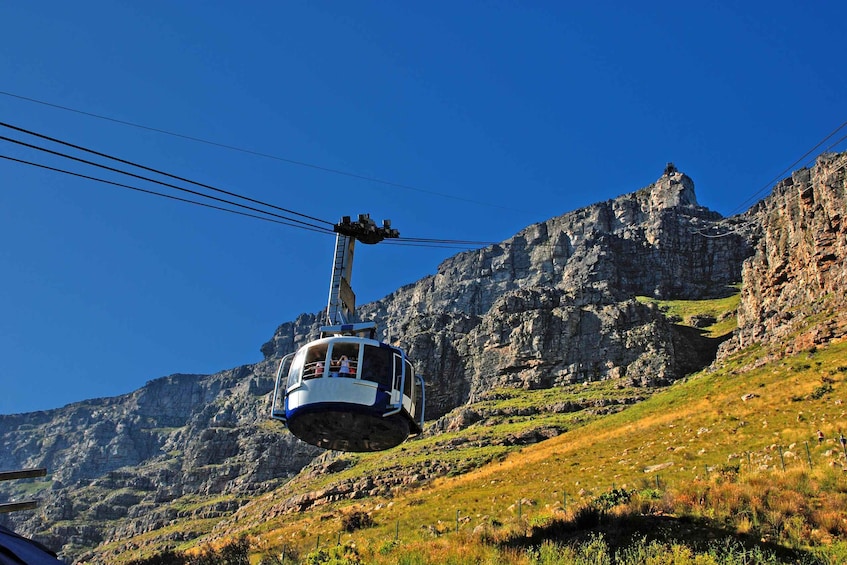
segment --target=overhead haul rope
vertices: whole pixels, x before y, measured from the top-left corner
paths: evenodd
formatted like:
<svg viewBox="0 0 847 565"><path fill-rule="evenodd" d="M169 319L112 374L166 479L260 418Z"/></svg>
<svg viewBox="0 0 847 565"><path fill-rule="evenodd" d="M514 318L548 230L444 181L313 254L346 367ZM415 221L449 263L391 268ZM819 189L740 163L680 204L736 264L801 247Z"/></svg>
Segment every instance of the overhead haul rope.
<svg viewBox="0 0 847 565"><path fill-rule="evenodd" d="M433 191L426 190L412 186L322 166L243 148L170 131L60 105L5 91L0 91L0 95L6 96L115 123L218 147L243 153L276 160L292 164L311 168L322 171L377 183L464 201L477 204L512 210L512 208L501 207L488 202L482 202ZM766 190L805 158L846 125L846 121L795 162L736 207L731 213L741 209L747 203L752 201L757 195ZM722 237L737 233L744 228L740 226L724 234L707 234L697 230L691 232L710 238ZM318 220L331 225L332 223L325 220ZM300 215L296 212L290 211L289 213ZM844 138L829 147L831 148ZM246 198L239 195L235 195L240 198Z"/></svg>
<svg viewBox="0 0 847 565"><path fill-rule="evenodd" d="M760 194L769 188L775 183L782 179L784 175L790 172L799 164L828 140L834 136L847 125L847 121L845 121L808 151L803 155L768 182L730 212L731 214L742 209L746 204L750 203ZM843 137L823 151L827 151L845 139L845 137Z"/></svg>
<svg viewBox="0 0 847 565"><path fill-rule="evenodd" d="M299 220L283 216L278 214L203 193L140 175L105 165L38 146L3 136L0 136L0 140L6 141L40 151L121 174L191 194L219 202L224 203L263 214L304 225L314 229L326 229L327 233L331 233L331 230Z"/></svg>
<svg viewBox="0 0 847 565"><path fill-rule="evenodd" d="M240 208L278 218L278 220L208 204L185 198L176 197L162 193L42 164L6 156L0 156L4 159L15 162L135 191L250 217L319 233L334 234L332 229L221 198L106 165L1 135L1 140L53 155L135 178ZM0 122L1 126L31 135L135 167L201 187L206 188L275 209L329 224L334 225L330 222L235 193L191 180L131 161L110 155L9 124ZM466 249L494 244L495 242L425 238L402 238L398 241L388 240L395 244L421 247Z"/></svg>
<svg viewBox="0 0 847 565"><path fill-rule="evenodd" d="M0 135L0 139L6 141L129 176L234 206L279 218L279 220L268 218L161 193L28 161L0 155L3 159L103 183L161 197L288 226L330 235L334 233L331 229L313 225L303 221L283 216L167 183L34 145ZM0 125L58 143L172 178L260 204L307 218L313 217L224 190L139 164L21 128L0 122ZM385 241L389 244L416 247L459 249L469 249L502 244L511 245L507 242L503 242L408 237ZM739 233L755 222L746 220L731 230L720 234L710 234L697 229L691 232L707 238L720 238ZM834 134L845 126L846 122L792 165L789 169L800 162ZM829 151L847 138L846 134L825 149ZM795 195L798 199L814 187L809 186ZM845 168L846 163L831 172L836 173ZM715 226L728 222L732 218L725 218ZM330 224L331 222L314 218L315 220Z"/></svg>
<svg viewBox="0 0 847 565"><path fill-rule="evenodd" d="M175 175L150 167L81 146L3 122L0 122L0 126L66 146L95 155L161 175L230 196L308 219L330 225L334 225L333 222L317 218L271 204L212 186ZM132 176L136 175L122 171L117 171ZM8 138L1 138L10 141L16 142ZM82 161L89 164L93 163ZM106 167L95 164L97 166Z"/></svg>
<svg viewBox="0 0 847 565"><path fill-rule="evenodd" d="M0 154L0 158L19 163L89 180L135 191L208 208L265 221L320 233L332 233L326 230L311 228L307 226L295 224L290 222L261 216L210 204L133 186L87 175L16 158Z"/></svg>
<svg viewBox="0 0 847 565"><path fill-rule="evenodd" d="M746 203L750 202L758 195L782 179L786 173L788 173L838 132L847 126L847 122L844 122L793 163L775 177L734 209L733 212L742 208ZM710 234L706 233L701 230L692 230L692 233L708 238L715 239L739 233L756 222L753 220L743 220L740 225L727 232L719 234ZM829 145L822 151L824 153L828 152L845 140L847 135L845 135ZM811 185L797 194L793 197L799 199L807 192L812 190L813 186ZM728 222L733 217L728 217L716 223L715 227ZM839 167L832 171L833 174L847 167L847 163ZM813 163L814 160L807 162L807 166Z"/></svg>

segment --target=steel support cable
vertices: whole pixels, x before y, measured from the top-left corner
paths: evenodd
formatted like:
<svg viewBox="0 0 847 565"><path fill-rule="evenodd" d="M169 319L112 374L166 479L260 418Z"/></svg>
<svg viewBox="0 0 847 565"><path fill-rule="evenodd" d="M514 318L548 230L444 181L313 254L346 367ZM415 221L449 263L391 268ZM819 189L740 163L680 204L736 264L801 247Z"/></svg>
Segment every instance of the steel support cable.
<svg viewBox="0 0 847 565"><path fill-rule="evenodd" d="M0 126L56 143L128 165L207 189L224 194L300 217L334 226L332 222L304 214L225 190L206 184L194 181L153 168L87 148L68 142L16 126L4 122L0 122Z"/></svg>
<svg viewBox="0 0 847 565"><path fill-rule="evenodd" d="M230 209L180 197L104 179L38 163L0 154L0 159L6 160L59 173L114 186L142 193L161 197L176 201L187 203L255 219L323 234L334 234L329 230L313 228L284 221ZM463 242L447 240L443 240L439 243L407 242L403 241L385 240L396 245L418 247L424 247L440 249L468 249L472 248L460 243L479 244L483 242Z"/></svg>
<svg viewBox="0 0 847 565"><path fill-rule="evenodd" d="M0 155L1 159L56 172L80 178L114 186L142 193L161 197L176 201L182 202L238 215L305 230L325 234L331 234L332 232L322 229L317 229L280 220L239 211L210 204L146 189L112 181L46 165L4 155Z"/></svg>
<svg viewBox="0 0 847 565"><path fill-rule="evenodd" d="M846 138L847 140L847 134L846 134L828 146L823 152L825 153L829 152L835 147L845 140ZM813 160L810 162L812 163L815 161ZM839 169L844 167L843 166L839 168Z"/></svg>
<svg viewBox="0 0 847 565"><path fill-rule="evenodd" d="M751 219L747 221L745 221L743 225L740 225L726 232L718 234L710 234L706 233L701 230L695 230L690 233L704 237L708 239L718 239L724 237L741 233L745 229L754 223Z"/></svg>
<svg viewBox="0 0 847 565"><path fill-rule="evenodd" d="M757 222L751 219L742 221L739 225L726 232L718 234L710 234L706 233L701 230L695 230L690 232L706 238L712 239L716 239L741 233L750 226L756 224ZM788 196L788 203L790 204L792 200L802 198L804 194L810 191L815 187L811 183L808 187L794 194ZM845 165L843 165L831 172L835 173L845 168Z"/></svg>
<svg viewBox="0 0 847 565"><path fill-rule="evenodd" d="M828 140L836 134L847 125L847 120L839 126L793 163L777 175L771 180L735 208L731 212L735 212L744 207L744 205L755 199L758 195L766 190L781 179L785 174L789 172ZM829 147L831 148L845 138L840 138L842 139Z"/></svg>
<svg viewBox="0 0 847 565"><path fill-rule="evenodd" d="M834 135L843 128L847 126L847 122L844 122L796 161L755 193L732 211L737 210L754 197L770 186L782 179L783 175L790 171ZM752 220L745 220L742 224L725 233L713 235L705 233L700 230L693 230L691 233L714 239L736 234L741 232L741 231L755 222ZM847 135L844 135L824 149L824 153L828 152L846 139ZM795 198L799 198L814 187L810 186L797 194ZM723 224L730 220L731 216L718 222L718 224ZM842 165L832 172L834 173L845 168L845 165Z"/></svg>
<svg viewBox="0 0 847 565"><path fill-rule="evenodd" d="M496 205L490 202L478 201L461 197L420 188L409 185L323 166L238 147L222 143L152 127L59 105L0 90L0 94L11 97L87 116L162 134L221 148L317 170L392 187L399 188L490 207L513 211L518 209Z"/></svg>
<svg viewBox="0 0 847 565"><path fill-rule="evenodd" d="M268 218L170 195L66 170L20 159L0 155L3 159L103 183L140 192L241 215L324 234L334 234L333 230L325 228L227 200L208 195L161 181L55 151L0 135L0 139L50 154L122 174L227 204L279 218L279 221ZM481 246L497 244L494 242L487 242L460 240L417 238L404 238L400 241L386 240L386 242L394 244L420 247L466 249Z"/></svg>
<svg viewBox="0 0 847 565"><path fill-rule="evenodd" d="M499 246L508 247L516 245L515 242L504 241L498 242L473 241L455 240L431 240L424 238L401 238L394 240L385 240L385 243L389 243L395 245L401 245L440 248L451 248L471 250L483 247ZM548 243L533 244L530 248L542 248L554 250L560 248L562 244Z"/></svg>
<svg viewBox="0 0 847 565"><path fill-rule="evenodd" d="M275 217L285 221L275 222L294 227L302 227L310 231L332 234L333 230L242 204L228 200L215 197L182 187L92 161L70 155L4 136L0 136L0 140L6 141L43 152L114 172L191 194ZM492 245L497 242L422 238L403 238L403 243L408 245L414 243L420 246L465 249L472 247ZM7 159L88 179L155 195L167 197L190 203L203 204L195 201L173 197L153 191L148 191L90 176L13 158ZM35 136L95 154L105 156L104 154L32 132ZM180 177L113 157L114 160L180 180ZM31 133L27 130L11 126L11 129ZM261 218L252 214L238 213L245 216ZM207 205L224 211L228 209ZM267 204L270 208L279 209L279 207ZM194 184L201 184L186 180Z"/></svg>
<svg viewBox="0 0 847 565"><path fill-rule="evenodd" d="M254 199L175 175L153 168L87 148L68 142L3 122L0 122L0 126L56 143L132 166L158 174L235 197L271 208L332 225L333 223ZM409 242L457 245L483 246L495 244L493 242L416 238L402 238ZM152 182L157 182L145 177L139 177Z"/></svg>
<svg viewBox="0 0 847 565"><path fill-rule="evenodd" d="M786 199L789 204L794 200L802 198L806 193L814 189L815 186L811 181L806 188L794 193L788 194ZM847 169L847 158L844 163L828 173L831 174L836 174L841 171ZM834 147L846 139L847 139L847 134L829 146L825 151L825 152Z"/></svg>
<svg viewBox="0 0 847 565"><path fill-rule="evenodd" d="M210 195L133 173L105 165L38 146L4 136L0 136L0 140L6 141L50 154L68 159L128 176L205 198L274 217L318 230L322 230L328 233L333 233L331 229L318 226L299 220L264 210Z"/></svg>

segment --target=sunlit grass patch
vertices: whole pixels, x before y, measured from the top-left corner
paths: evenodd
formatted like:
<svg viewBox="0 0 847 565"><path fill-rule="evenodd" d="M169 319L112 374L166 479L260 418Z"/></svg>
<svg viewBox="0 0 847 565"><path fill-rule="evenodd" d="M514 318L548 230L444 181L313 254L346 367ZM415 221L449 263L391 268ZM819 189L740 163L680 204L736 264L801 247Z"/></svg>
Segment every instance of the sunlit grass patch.
<svg viewBox="0 0 847 565"><path fill-rule="evenodd" d="M698 327L704 330L709 337L717 337L725 335L734 330L737 326L736 311L740 303L740 291L724 298L705 300L658 300L648 297L639 296L635 298L640 302L646 304L654 304L672 321L685 325ZM740 285L735 285L735 289L740 289Z"/></svg>

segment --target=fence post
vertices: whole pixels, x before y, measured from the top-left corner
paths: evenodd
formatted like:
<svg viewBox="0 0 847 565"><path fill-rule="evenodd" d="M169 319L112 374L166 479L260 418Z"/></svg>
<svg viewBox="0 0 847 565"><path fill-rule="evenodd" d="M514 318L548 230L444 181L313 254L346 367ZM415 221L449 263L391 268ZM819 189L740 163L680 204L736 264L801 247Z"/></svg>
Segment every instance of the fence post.
<svg viewBox="0 0 847 565"><path fill-rule="evenodd" d="M459 521L460 511L461 510L457 509L456 514L456 533L460 532L459 531Z"/></svg>
<svg viewBox="0 0 847 565"><path fill-rule="evenodd" d="M398 541L399 537L399 520L397 520L395 530L395 542Z"/></svg>
<svg viewBox="0 0 847 565"><path fill-rule="evenodd" d="M808 461L810 469L812 469L813 465L809 446L808 441L804 442L807 454Z"/></svg>
<svg viewBox="0 0 847 565"><path fill-rule="evenodd" d="M320 534L318 534L317 537L316 546L316 550L319 549L320 545Z"/></svg>

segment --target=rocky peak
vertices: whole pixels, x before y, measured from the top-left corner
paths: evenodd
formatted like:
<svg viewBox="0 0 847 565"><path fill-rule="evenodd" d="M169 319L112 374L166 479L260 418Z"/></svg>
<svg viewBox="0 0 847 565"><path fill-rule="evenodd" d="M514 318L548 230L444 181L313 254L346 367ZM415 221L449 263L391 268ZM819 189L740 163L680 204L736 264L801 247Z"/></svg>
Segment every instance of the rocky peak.
<svg viewBox="0 0 847 565"><path fill-rule="evenodd" d="M668 163L663 175L652 185L646 189L650 194L650 206L653 210L683 206L699 206L694 189L694 184L691 178L676 169L673 163Z"/></svg>

